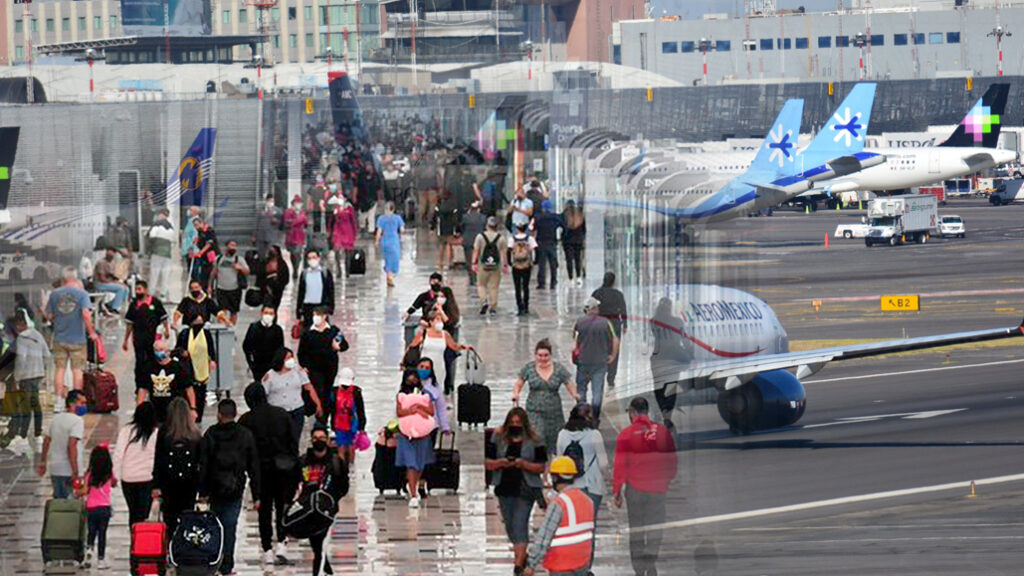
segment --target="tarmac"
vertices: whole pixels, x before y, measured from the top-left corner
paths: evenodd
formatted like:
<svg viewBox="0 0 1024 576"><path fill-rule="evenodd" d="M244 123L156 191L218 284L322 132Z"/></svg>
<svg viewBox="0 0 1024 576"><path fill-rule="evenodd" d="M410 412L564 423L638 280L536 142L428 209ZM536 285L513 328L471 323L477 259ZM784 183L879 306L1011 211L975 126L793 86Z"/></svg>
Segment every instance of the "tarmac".
<svg viewBox="0 0 1024 576"><path fill-rule="evenodd" d="M1023 340L834 363L806 380L808 412L795 427L740 437L731 436L711 405L677 411L680 470L667 504L668 516L659 569L664 574L1018 574L1024 557L1024 425ZM926 245L866 248L862 241L830 237L838 221L857 221L862 211L804 213L778 211L771 217L739 219L717 225L686 251L689 279L747 289L774 307L794 346L817 347L849 342L1018 325L1024 315L1024 282L1015 267L1024 245L1024 206L990 207L977 200L955 200L939 212L961 214L969 227L966 239L935 239ZM482 431L463 428L456 438L462 457L462 486L457 494L432 494L423 510L411 511L400 497L379 495L370 476L371 453L358 454L351 493L344 500L329 543L335 572L358 574L511 574L511 556L494 499L484 486ZM375 430L392 416L402 348L401 314L433 273L437 247L426 230L413 228L405 235L399 285L387 290L372 248L368 276L339 281L335 319L352 344L341 363L354 369L367 401L368 430ZM516 372L531 356L533 344L545 336L555 341L556 359L569 366L573 321L601 275L591 269L585 289L567 287L564 277L557 291L533 291L530 318L516 319L510 278L502 280L500 315L482 319L463 270L446 273L463 311L462 339L475 345L485 361L495 426L508 409ZM0 575L43 573L38 541L49 480L36 477L31 459L2 452L0 464ZM111 440L129 415L133 396L131 361L119 351L124 325L115 319L104 326L111 369L121 382L121 409L117 415L87 415L87 447ZM594 573L631 574L625 512L609 506L601 511ZM247 511L240 526L236 570L245 576L261 574L255 512ZM108 536L108 556L118 573L127 573L129 541L123 497L115 490L115 515ZM921 312L880 312L878 297L885 294L921 294ZM312 555L304 543L288 546L293 566L275 568L273 574L308 574ZM610 453L625 418L620 406L610 402L601 428ZM644 364L641 329L627 333L624 360ZM235 354L236 398L247 382L241 351ZM257 314L247 309L239 320L240 332ZM282 323L291 325L288 304L282 306Z"/></svg>

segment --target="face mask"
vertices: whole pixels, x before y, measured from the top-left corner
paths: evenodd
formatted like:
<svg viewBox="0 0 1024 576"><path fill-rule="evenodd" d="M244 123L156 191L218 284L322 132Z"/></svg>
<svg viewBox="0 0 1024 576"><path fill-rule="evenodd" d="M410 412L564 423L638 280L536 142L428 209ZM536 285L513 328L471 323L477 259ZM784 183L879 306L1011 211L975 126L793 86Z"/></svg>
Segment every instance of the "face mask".
<svg viewBox="0 0 1024 576"><path fill-rule="evenodd" d="M317 439L319 440L312 440L311 445L315 452L324 452L327 448L327 441Z"/></svg>
<svg viewBox="0 0 1024 576"><path fill-rule="evenodd" d="M524 430L522 426L508 426L508 436L513 437L519 437L523 435Z"/></svg>
<svg viewBox="0 0 1024 576"><path fill-rule="evenodd" d="M142 294L136 294L136 299L139 300L143 300L145 299L147 295L144 293Z"/></svg>
<svg viewBox="0 0 1024 576"><path fill-rule="evenodd" d="M83 416L87 414L88 412L88 406L86 405L80 405L75 407L75 414L79 416Z"/></svg>
<svg viewBox="0 0 1024 576"><path fill-rule="evenodd" d="M194 290L190 292L193 298L198 300L199 299L203 296L203 292L200 290Z"/></svg>
<svg viewBox="0 0 1024 576"><path fill-rule="evenodd" d="M269 210L273 209L274 205L274 203L272 202L267 202L265 205L268 210Z"/></svg>
<svg viewBox="0 0 1024 576"><path fill-rule="evenodd" d="M296 359L292 358L290 358L284 361L284 367L290 370L294 369L297 367L297 363Z"/></svg>
<svg viewBox="0 0 1024 576"><path fill-rule="evenodd" d="M268 327L272 325L274 321L274 314L263 314L261 317L261 322L264 326Z"/></svg>
<svg viewBox="0 0 1024 576"><path fill-rule="evenodd" d="M235 255L236 251L236 249L232 248L228 248L227 251L228 255L232 256Z"/></svg>
<svg viewBox="0 0 1024 576"><path fill-rule="evenodd" d="M315 325L319 327L325 326L326 322L326 317L321 315L315 315L313 319Z"/></svg>
<svg viewBox="0 0 1024 576"><path fill-rule="evenodd" d="M442 296L438 298L438 303L442 305L443 306L446 302L447 298Z"/></svg>
<svg viewBox="0 0 1024 576"><path fill-rule="evenodd" d="M155 350L154 355L157 360L165 360L169 358L169 352L166 350Z"/></svg>
<svg viewBox="0 0 1024 576"><path fill-rule="evenodd" d="M307 260L307 263L309 267L314 269L319 268L320 262L321 261L317 258L312 258Z"/></svg>
<svg viewBox="0 0 1024 576"><path fill-rule="evenodd" d="M442 331L444 328L444 324L442 323L434 323L433 326L434 330L438 331Z"/></svg>
<svg viewBox="0 0 1024 576"><path fill-rule="evenodd" d="M337 190L337 185L335 184L331 184L329 187L330 191L332 192L336 192Z"/></svg>
<svg viewBox="0 0 1024 576"><path fill-rule="evenodd" d="M431 290L435 292L439 291L440 289L440 284L431 284Z"/></svg>
<svg viewBox="0 0 1024 576"><path fill-rule="evenodd" d="M431 376L431 370L426 368L418 368L417 373L421 380L428 378Z"/></svg>

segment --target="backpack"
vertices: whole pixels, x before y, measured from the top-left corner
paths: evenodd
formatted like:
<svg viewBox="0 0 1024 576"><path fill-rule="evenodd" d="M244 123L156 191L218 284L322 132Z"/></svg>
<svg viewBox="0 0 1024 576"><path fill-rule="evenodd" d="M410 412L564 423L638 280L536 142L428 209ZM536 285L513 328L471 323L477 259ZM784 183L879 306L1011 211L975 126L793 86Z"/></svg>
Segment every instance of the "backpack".
<svg viewBox="0 0 1024 576"><path fill-rule="evenodd" d="M355 411L355 394L354 385L347 388L342 387L338 387L336 392L335 405L334 429L345 432L352 432L356 418Z"/></svg>
<svg viewBox="0 0 1024 576"><path fill-rule="evenodd" d="M584 452L579 440L572 440L565 448L562 455L570 458L575 462L577 470L577 476L581 476L585 473L584 460Z"/></svg>
<svg viewBox="0 0 1024 576"><path fill-rule="evenodd" d="M530 249L528 237L515 240L512 250L512 254L513 268L521 270L529 269L532 265L532 252Z"/></svg>
<svg viewBox="0 0 1024 576"><path fill-rule="evenodd" d="M488 240L487 234L481 234L485 241L484 247L481 253L480 262L485 270L493 270L498 268L500 263L500 252L498 247L498 243L501 237L500 234L495 234L492 240Z"/></svg>
<svg viewBox="0 0 1024 576"><path fill-rule="evenodd" d="M209 490L214 499L235 499L244 489L244 477L240 477L239 471L238 454L236 450L220 445L215 445L210 463L212 476L210 479Z"/></svg>
<svg viewBox="0 0 1024 576"><path fill-rule="evenodd" d="M174 483L190 484L194 483L198 472L198 466L196 452L189 440L181 438L172 441L167 454L165 470L167 478Z"/></svg>

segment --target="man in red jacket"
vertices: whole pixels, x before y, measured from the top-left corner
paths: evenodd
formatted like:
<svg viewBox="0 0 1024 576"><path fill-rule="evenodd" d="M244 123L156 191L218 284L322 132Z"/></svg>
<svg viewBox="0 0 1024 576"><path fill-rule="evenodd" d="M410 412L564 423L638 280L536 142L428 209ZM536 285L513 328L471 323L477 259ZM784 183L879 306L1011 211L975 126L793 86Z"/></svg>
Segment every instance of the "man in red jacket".
<svg viewBox="0 0 1024 576"><path fill-rule="evenodd" d="M614 502L617 507L621 507L624 495L627 503L628 520L630 528L630 550L633 569L637 576L655 576L657 572L656 565L663 534L658 527L665 522L665 495L677 473L677 456L673 437L666 427L651 421L648 414L649 407L646 399L639 397L632 400L629 409L630 424L617 437L614 463L613 486Z"/></svg>

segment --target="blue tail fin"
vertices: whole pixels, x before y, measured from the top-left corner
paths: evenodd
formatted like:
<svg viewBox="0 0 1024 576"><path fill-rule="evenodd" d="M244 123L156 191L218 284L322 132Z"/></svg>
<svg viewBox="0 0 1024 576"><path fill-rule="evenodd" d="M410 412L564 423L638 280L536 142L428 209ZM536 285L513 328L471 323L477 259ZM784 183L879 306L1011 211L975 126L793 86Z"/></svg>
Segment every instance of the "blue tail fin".
<svg viewBox="0 0 1024 576"><path fill-rule="evenodd" d="M759 149L751 165L749 170L783 171L792 166L796 156L797 142L799 136L804 102L802 99L790 99L785 104L772 126L762 145Z"/></svg>
<svg viewBox="0 0 1024 576"><path fill-rule="evenodd" d="M157 195L156 201L162 202L166 199L167 204L176 204L202 206L208 182L213 173L213 157L216 135L216 128L202 128L198 135L183 157L175 173L168 182L164 191Z"/></svg>
<svg viewBox="0 0 1024 576"><path fill-rule="evenodd" d="M1001 125L1001 118L1004 112L1008 96L1009 84L992 84L982 97L974 105L967 113L954 133L944 142L939 146L950 147L975 147L996 148Z"/></svg>
<svg viewBox="0 0 1024 576"><path fill-rule="evenodd" d="M832 158L860 152L863 148L871 114L876 88L875 83L858 83L852 89L825 125L818 133L804 153L820 154L825 157Z"/></svg>

